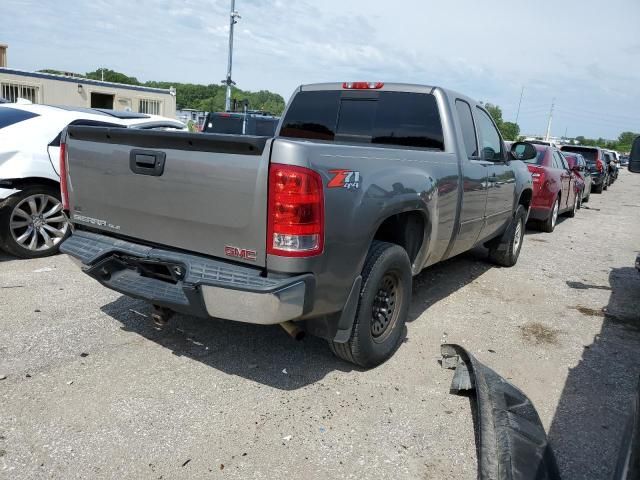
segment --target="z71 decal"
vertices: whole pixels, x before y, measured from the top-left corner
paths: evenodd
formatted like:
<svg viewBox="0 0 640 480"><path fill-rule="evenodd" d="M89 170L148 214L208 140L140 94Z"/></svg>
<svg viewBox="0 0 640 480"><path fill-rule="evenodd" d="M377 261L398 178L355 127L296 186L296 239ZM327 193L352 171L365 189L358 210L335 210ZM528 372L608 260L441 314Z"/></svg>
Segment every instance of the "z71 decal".
<svg viewBox="0 0 640 480"><path fill-rule="evenodd" d="M331 170L328 172L334 175L327 185L328 188L337 188L356 189L360 188L360 171L355 171L343 169L337 169L335 170Z"/></svg>

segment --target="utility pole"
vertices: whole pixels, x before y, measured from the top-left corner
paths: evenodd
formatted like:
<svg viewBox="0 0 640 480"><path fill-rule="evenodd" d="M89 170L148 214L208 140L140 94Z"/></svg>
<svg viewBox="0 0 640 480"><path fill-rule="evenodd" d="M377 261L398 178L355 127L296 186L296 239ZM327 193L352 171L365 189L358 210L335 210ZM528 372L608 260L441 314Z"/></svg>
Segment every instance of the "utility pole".
<svg viewBox="0 0 640 480"><path fill-rule="evenodd" d="M546 134L545 141L550 141L551 132L551 128L553 115L555 104L555 97L552 101L551 110L550 110Z"/></svg>
<svg viewBox="0 0 640 480"><path fill-rule="evenodd" d="M101 79L104 83L104 68L101 68Z"/></svg>
<svg viewBox="0 0 640 480"><path fill-rule="evenodd" d="M231 0L230 15L229 45L228 58L227 78L221 82L226 85L225 111L231 111L231 101L232 87L235 83L232 79L232 68L233 44L234 26L241 17L235 9L235 0Z"/></svg>
<svg viewBox="0 0 640 480"><path fill-rule="evenodd" d="M518 124L518 122L520 111L522 101L525 87L523 85L522 89L518 107L516 116L515 123Z"/></svg>

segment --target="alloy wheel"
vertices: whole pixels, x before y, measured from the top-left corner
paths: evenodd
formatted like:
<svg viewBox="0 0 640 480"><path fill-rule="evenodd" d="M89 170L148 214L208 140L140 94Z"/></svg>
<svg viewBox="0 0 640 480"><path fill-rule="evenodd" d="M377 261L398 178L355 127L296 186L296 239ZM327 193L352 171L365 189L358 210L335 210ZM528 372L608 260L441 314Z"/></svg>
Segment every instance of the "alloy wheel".
<svg viewBox="0 0 640 480"><path fill-rule="evenodd" d="M69 227L67 219L63 212L63 206L60 200L48 194L35 194L25 198L15 206L10 216L9 225L12 237L22 248L35 252L41 252L53 249L64 239Z"/></svg>

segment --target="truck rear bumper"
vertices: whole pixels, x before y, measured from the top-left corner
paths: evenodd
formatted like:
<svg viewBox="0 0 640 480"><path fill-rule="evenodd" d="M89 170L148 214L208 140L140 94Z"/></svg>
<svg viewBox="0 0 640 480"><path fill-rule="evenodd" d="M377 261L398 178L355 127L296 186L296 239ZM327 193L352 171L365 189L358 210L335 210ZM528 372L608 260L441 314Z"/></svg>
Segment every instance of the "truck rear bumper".
<svg viewBox="0 0 640 480"><path fill-rule="evenodd" d="M213 317L255 324L275 324L298 319L309 310L315 283L314 277L310 274L276 279L263 276L261 270L190 254L142 245L84 231L75 231L73 235L62 244L61 251L80 261L83 271L105 286L124 294L183 313L203 317Z"/></svg>

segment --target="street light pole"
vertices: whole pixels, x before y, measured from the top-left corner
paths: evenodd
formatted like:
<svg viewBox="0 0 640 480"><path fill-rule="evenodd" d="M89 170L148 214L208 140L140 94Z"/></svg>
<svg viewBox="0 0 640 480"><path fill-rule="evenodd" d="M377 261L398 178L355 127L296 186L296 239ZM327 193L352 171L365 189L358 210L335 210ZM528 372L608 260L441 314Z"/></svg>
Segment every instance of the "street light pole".
<svg viewBox="0 0 640 480"><path fill-rule="evenodd" d="M523 85L521 92L521 94L519 102L516 116L515 123L518 124L518 122L521 106L523 98L524 92L525 87Z"/></svg>
<svg viewBox="0 0 640 480"><path fill-rule="evenodd" d="M552 122L554 109L555 107L555 97L552 101L551 109L549 115L547 129L545 139L548 143L550 141L551 131Z"/></svg>
<svg viewBox="0 0 640 480"><path fill-rule="evenodd" d="M222 83L226 85L225 111L231 111L231 104L232 86L236 84L232 79L232 69L233 47L234 26L241 17L235 9L235 0L231 0L230 15L229 45L228 58L228 66L226 79Z"/></svg>

